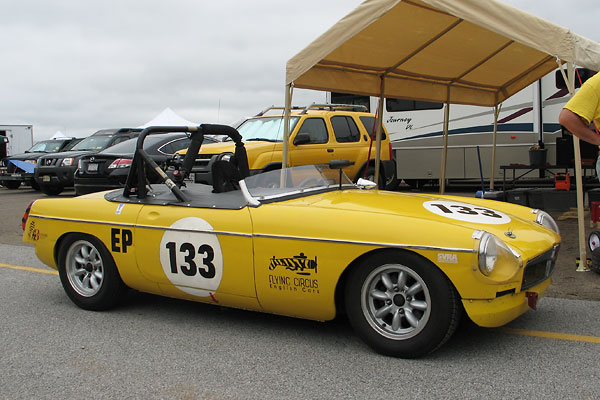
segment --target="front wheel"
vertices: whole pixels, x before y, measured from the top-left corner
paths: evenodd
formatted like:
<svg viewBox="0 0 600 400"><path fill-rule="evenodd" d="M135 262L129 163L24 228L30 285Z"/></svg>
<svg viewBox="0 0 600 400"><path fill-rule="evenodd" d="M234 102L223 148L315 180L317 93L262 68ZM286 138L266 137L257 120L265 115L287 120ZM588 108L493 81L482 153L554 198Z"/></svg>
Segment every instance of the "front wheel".
<svg viewBox="0 0 600 400"><path fill-rule="evenodd" d="M119 302L127 288L122 281L112 257L104 245L96 237L78 233L68 235L61 243L58 256L58 269L62 285L69 298L79 307L89 310L105 310L113 307Z"/></svg>
<svg viewBox="0 0 600 400"><path fill-rule="evenodd" d="M416 358L434 351L449 339L457 327L461 311L457 293L448 280L436 266L412 253L388 251L373 255L364 260L351 271L348 278L345 296L348 317L357 335L376 351L385 355L406 358Z"/></svg>
<svg viewBox="0 0 600 400"><path fill-rule="evenodd" d="M21 185L21 181L10 181L6 180L8 181L2 181L2 185L6 187L7 189L14 190L18 189Z"/></svg>
<svg viewBox="0 0 600 400"><path fill-rule="evenodd" d="M60 186L40 185L40 189L45 195L50 196L55 196L60 194L65 189L61 186Z"/></svg>

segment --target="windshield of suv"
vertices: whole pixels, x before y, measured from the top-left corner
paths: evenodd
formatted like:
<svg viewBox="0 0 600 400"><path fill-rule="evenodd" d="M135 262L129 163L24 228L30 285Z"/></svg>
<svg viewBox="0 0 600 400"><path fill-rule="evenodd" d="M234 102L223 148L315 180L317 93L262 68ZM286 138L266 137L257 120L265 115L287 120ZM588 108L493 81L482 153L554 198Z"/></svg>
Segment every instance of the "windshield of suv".
<svg viewBox="0 0 600 400"><path fill-rule="evenodd" d="M72 148L71 150L76 151L100 150L106 147L110 142L113 136L103 136L105 135L97 136L93 135L88 137L84 139Z"/></svg>
<svg viewBox="0 0 600 400"><path fill-rule="evenodd" d="M266 141L279 142L283 140L284 126L284 120L282 116L276 116L272 117L251 118L242 123L237 129L244 141ZM299 118L300 117L290 117L290 133L292 131Z"/></svg>
<svg viewBox="0 0 600 400"><path fill-rule="evenodd" d="M32 152L53 153L58 152L62 147L64 143L64 140L47 140L39 142L34 145L29 149L24 152L28 153Z"/></svg>
<svg viewBox="0 0 600 400"><path fill-rule="evenodd" d="M335 169L330 169L328 165L324 164L318 165L306 165L283 169L275 170L251 176L244 179L245 184L250 196L262 202L269 200L331 188L332 189L339 188L341 179L342 186L349 186L354 187L353 183L341 170Z"/></svg>

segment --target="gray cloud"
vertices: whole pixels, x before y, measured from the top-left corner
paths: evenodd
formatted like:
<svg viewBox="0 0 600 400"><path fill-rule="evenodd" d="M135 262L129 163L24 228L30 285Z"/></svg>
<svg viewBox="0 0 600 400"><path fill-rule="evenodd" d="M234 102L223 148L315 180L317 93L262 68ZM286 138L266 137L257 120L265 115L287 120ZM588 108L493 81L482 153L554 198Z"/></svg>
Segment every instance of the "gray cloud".
<svg viewBox="0 0 600 400"><path fill-rule="evenodd" d="M62 0L44 1L0 2L0 13L3 17L0 35L0 49L3 61L0 66L0 123L34 124L35 139L50 137L58 128L69 135L86 136L98 128L141 125L168 106L187 119L200 122L229 122L254 113L271 104L283 104L285 62L359 4L361 0L308 0L298 3L269 0L245 1L222 0L217 2L182 0L161 1L153 0L102 1ZM566 26L597 41L599 35L594 25L600 17L597 4L590 0L565 1L546 0L542 9L531 10L541 2L522 0L508 0L509 3ZM302 104L313 100L324 101L326 95L317 92L296 91L293 103Z"/></svg>

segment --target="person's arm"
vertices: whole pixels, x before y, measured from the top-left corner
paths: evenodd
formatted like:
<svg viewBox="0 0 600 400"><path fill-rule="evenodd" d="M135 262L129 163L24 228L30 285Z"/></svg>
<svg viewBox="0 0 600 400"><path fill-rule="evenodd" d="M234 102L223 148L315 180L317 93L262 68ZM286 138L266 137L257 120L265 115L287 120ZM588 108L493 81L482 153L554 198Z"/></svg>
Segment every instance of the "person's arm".
<svg viewBox="0 0 600 400"><path fill-rule="evenodd" d="M559 115L559 123L563 126L573 134L579 138L595 145L600 145L600 136L593 131L589 129L583 120L578 115L567 109L563 108Z"/></svg>

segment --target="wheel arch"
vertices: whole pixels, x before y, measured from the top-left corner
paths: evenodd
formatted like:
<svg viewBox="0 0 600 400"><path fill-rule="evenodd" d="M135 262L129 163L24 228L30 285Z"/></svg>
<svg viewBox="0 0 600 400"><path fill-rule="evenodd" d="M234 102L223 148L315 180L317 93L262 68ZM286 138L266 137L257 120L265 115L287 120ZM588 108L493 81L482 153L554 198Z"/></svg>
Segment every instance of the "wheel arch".
<svg viewBox="0 0 600 400"><path fill-rule="evenodd" d="M444 271L438 266L430 260L418 253L407 249L397 248L381 248L372 250L361 255L355 259L345 268L337 282L334 294L334 298L336 311L336 316L341 313L345 313L345 304L344 295L347 282L347 278L351 270L359 267L363 260L377 254L389 253L401 258L406 255L410 255L417 256L420 260L434 268L441 273L441 274L455 291L459 299L461 298L457 288Z"/></svg>
<svg viewBox="0 0 600 400"><path fill-rule="evenodd" d="M114 258L107 245L103 240L96 236L85 232L73 231L69 231L71 232L66 232L61 235L56 241L53 251L53 255L55 263L58 267L58 261L59 263L58 257L61 247L63 243L69 236L78 234L94 238L96 240L97 240L107 249L108 253L115 263ZM118 267L117 270L118 272Z"/></svg>

